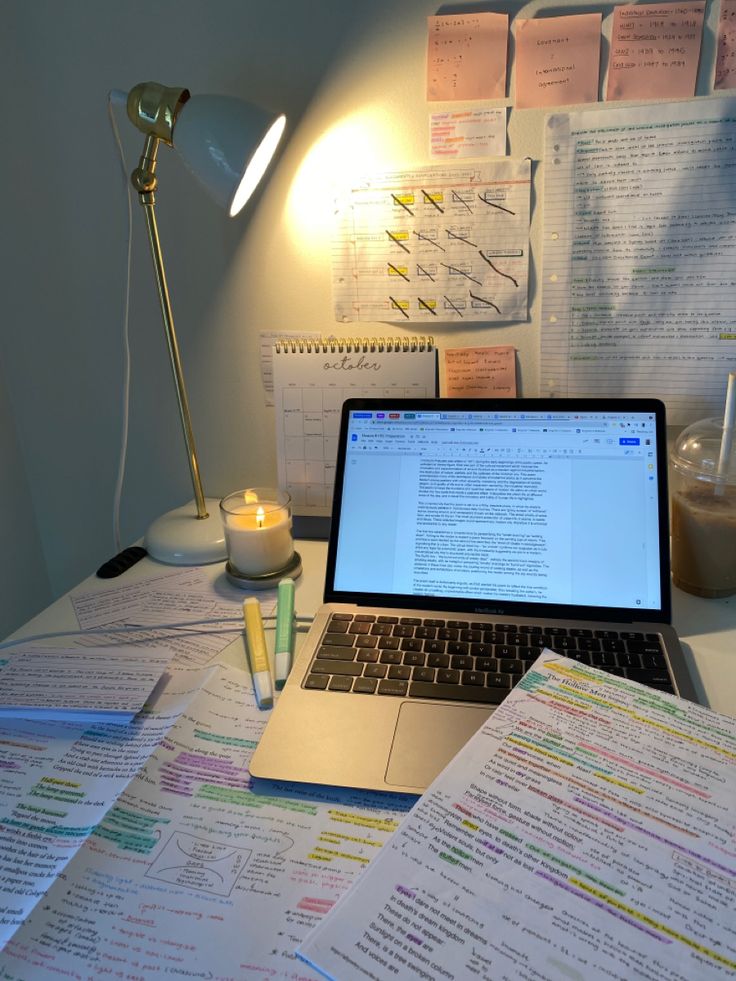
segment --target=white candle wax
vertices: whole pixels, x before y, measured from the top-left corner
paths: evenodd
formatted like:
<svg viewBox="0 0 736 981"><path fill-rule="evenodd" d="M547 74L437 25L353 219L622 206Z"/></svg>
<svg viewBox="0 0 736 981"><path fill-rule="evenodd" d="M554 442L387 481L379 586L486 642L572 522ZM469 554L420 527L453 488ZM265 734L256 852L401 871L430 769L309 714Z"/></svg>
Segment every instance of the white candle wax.
<svg viewBox="0 0 736 981"><path fill-rule="evenodd" d="M292 557L293 549L290 515L286 507L268 511L268 504L244 504L227 513L225 519L225 533L229 559L237 571L245 575L255 576L269 574L284 568Z"/></svg>

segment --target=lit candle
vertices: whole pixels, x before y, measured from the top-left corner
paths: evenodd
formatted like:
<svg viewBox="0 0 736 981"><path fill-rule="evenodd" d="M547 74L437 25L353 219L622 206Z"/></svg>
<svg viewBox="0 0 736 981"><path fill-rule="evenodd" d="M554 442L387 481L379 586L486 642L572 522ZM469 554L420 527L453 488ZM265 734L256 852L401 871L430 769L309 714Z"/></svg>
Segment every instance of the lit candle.
<svg viewBox="0 0 736 981"><path fill-rule="evenodd" d="M246 576L260 576L278 572L286 567L293 555L293 542L291 528L290 497L283 492L266 488L254 488L232 494L221 502L227 549L230 562L236 571Z"/></svg>

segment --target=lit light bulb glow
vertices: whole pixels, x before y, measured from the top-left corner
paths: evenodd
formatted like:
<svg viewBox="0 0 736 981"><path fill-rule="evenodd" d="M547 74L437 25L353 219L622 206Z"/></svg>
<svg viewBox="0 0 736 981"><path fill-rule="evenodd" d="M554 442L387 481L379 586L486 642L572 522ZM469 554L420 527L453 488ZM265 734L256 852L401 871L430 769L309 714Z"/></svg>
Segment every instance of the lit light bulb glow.
<svg viewBox="0 0 736 981"><path fill-rule="evenodd" d="M234 217L243 207L259 183L271 160L281 138L286 124L286 117L282 114L273 123L250 159L239 185L234 195L229 211L230 217Z"/></svg>

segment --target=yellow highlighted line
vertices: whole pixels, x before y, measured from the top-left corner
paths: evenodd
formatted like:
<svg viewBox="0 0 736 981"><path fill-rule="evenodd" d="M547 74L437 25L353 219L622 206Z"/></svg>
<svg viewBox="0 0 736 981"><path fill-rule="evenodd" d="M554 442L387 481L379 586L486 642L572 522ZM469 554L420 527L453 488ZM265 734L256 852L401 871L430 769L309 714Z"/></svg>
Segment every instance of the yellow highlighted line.
<svg viewBox="0 0 736 981"><path fill-rule="evenodd" d="M602 891L590 886L578 879L571 877L568 880L571 884L611 906L627 914L632 918L669 937L685 944L704 956L728 967L732 970L736 970L736 961L733 961L706 947L689 937L674 930L666 925L619 901Z"/></svg>
<svg viewBox="0 0 736 981"><path fill-rule="evenodd" d="M642 795L646 793L643 789L606 775L597 771L592 773L594 777L608 782L637 794Z"/></svg>
<svg viewBox="0 0 736 981"><path fill-rule="evenodd" d="M319 835L319 841L327 841L332 844L340 844L341 841L349 841L353 843L367 845L373 847L380 848L383 842L341 834L337 832L326 831Z"/></svg>
<svg viewBox="0 0 736 981"><path fill-rule="evenodd" d="M573 762L548 751L543 750L533 745L515 737L507 737L506 741L524 748L535 753L548 757L568 766L574 766Z"/></svg>
<svg viewBox="0 0 736 981"><path fill-rule="evenodd" d="M632 710L589 694L585 694L580 697L627 714L635 720L684 740L706 748L732 759L736 759L736 753L712 743L698 738L639 714ZM585 680L591 680L591 676L582 671L568 669L554 664L545 665L550 671L565 677L576 678L581 678Z"/></svg>
<svg viewBox="0 0 736 981"><path fill-rule="evenodd" d="M308 857L323 860L329 861L335 858L340 858L361 863L362 864L368 864L369 860L367 857L359 856L339 851L317 847L313 853Z"/></svg>
<svg viewBox="0 0 736 981"><path fill-rule="evenodd" d="M331 819L338 822L373 828L390 833L394 831L399 826L399 822L393 819L373 818L363 815L331 809L328 813Z"/></svg>

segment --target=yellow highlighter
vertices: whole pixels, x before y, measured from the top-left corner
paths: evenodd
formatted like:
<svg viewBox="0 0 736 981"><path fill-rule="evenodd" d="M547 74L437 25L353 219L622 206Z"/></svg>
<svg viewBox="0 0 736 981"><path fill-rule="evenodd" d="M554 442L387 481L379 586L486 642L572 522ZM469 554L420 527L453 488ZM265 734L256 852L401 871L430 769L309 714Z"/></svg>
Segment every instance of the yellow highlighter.
<svg viewBox="0 0 736 981"><path fill-rule="evenodd" d="M243 603L243 609L249 662L257 705L260 709L273 708L273 691L264 630L259 601L256 597L247 597Z"/></svg>

